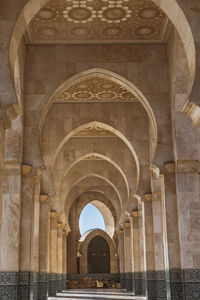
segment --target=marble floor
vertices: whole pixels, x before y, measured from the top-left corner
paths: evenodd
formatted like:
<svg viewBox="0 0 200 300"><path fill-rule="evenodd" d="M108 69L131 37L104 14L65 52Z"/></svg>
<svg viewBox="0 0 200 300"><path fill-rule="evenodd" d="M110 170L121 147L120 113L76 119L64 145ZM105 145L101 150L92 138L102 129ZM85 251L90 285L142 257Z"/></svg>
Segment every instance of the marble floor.
<svg viewBox="0 0 200 300"><path fill-rule="evenodd" d="M82 300L94 300L98 299L101 300L127 300L131 299L132 300L146 300L146 297L143 297L135 296L132 294L123 290L102 289L96 289L82 290L78 289L80 290L68 290L61 292L63 293L58 293L56 297L50 297L47 299L52 300L60 300L58 299L67 300L77 300L81 299Z"/></svg>

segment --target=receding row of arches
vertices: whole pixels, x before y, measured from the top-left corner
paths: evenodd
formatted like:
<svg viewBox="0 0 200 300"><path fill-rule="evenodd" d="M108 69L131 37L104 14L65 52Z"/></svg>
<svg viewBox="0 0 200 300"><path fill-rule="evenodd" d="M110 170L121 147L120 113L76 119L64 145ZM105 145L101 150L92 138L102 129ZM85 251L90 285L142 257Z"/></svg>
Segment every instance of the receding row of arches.
<svg viewBox="0 0 200 300"><path fill-rule="evenodd" d="M192 126L191 119L195 125L199 125L199 107L188 100L194 83L193 96L198 97L198 89L195 78L196 55L193 34L193 22L189 13L186 18L181 7L186 4L175 0L153 0L152 5L156 4L172 22L167 44L135 43L94 44L42 45L25 45L22 37L33 17L47 4L47 0L22 0L23 10L17 3L13 11L15 20L6 27L10 30L10 42L5 42L9 57L3 65L6 85L0 92L6 98L2 102L2 113L0 135L2 142L0 149L0 227L0 271L10 278L6 284L1 281L0 298L8 294L8 299L29 299L44 300L66 288L66 281L80 280L84 277L107 273L106 280L114 281L115 286L130 290L136 295L144 295L149 299L188 299L198 299L195 283L189 280L200 267L198 250L199 242L198 226L199 208L199 130ZM96 221L99 217L102 222L88 227L87 221ZM85 221L81 218L89 207ZM6 290L7 286L13 291L10 295ZM181 277L180 281L173 280Z"/></svg>

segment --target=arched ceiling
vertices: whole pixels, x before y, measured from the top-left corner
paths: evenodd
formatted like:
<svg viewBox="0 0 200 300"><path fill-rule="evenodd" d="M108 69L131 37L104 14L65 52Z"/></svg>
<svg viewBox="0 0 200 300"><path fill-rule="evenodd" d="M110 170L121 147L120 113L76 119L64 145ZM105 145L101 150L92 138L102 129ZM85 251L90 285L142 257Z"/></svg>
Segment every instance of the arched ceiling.
<svg viewBox="0 0 200 300"><path fill-rule="evenodd" d="M115 209L117 218L118 219L120 218L121 210L121 200L119 194L114 186L107 180L100 176L94 174L87 177L83 178L82 178L77 182L73 186L70 190L66 198L63 202L66 218L68 218L69 212L72 204L78 197L84 193L89 192L98 192L103 194L109 199L110 199Z"/></svg>
<svg viewBox="0 0 200 300"><path fill-rule="evenodd" d="M90 42L95 43L130 42L128 43L139 42L165 42L167 39L171 23L164 13L150 0L89 0L54 0L49 2L41 9L33 19L28 27L25 35L27 43L88 43Z"/></svg>

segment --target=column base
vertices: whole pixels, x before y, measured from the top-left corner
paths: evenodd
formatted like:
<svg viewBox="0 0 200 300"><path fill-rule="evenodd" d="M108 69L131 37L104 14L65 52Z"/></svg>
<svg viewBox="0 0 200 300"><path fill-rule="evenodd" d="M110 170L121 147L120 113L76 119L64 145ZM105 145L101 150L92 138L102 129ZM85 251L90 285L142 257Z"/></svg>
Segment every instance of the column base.
<svg viewBox="0 0 200 300"><path fill-rule="evenodd" d="M44 273L39 273L38 280L38 300L46 300L48 296L48 274Z"/></svg>
<svg viewBox="0 0 200 300"><path fill-rule="evenodd" d="M125 277L125 273L120 273L120 287L121 289L125 289L126 288Z"/></svg>
<svg viewBox="0 0 200 300"><path fill-rule="evenodd" d="M126 290L129 291L130 291L134 292L135 290L134 275L134 273L130 272L129 273L125 273L125 274Z"/></svg>
<svg viewBox="0 0 200 300"><path fill-rule="evenodd" d="M161 300L165 300L170 299L168 294L167 293L167 283L166 276L167 271L158 271L154 272L156 273L156 293L157 299Z"/></svg>
<svg viewBox="0 0 200 300"><path fill-rule="evenodd" d="M149 300L155 300L157 299L156 290L156 275L155 271L147 271L146 274L146 286L147 290L146 293Z"/></svg>
<svg viewBox="0 0 200 300"><path fill-rule="evenodd" d="M134 275L134 279L135 291L135 295L142 295L145 293L145 289L143 294L142 286L142 283L143 273L141 272L135 272Z"/></svg>
<svg viewBox="0 0 200 300"><path fill-rule="evenodd" d="M62 283L63 285L62 278L62 274L57 274L57 292L62 292Z"/></svg>
<svg viewBox="0 0 200 300"><path fill-rule="evenodd" d="M17 300L18 288L18 272L0 272L0 299L4 299L8 300L12 299L13 300Z"/></svg>
<svg viewBox="0 0 200 300"><path fill-rule="evenodd" d="M18 275L18 299L23 299L32 300L33 298L33 273L31 272L19 272Z"/></svg>
<svg viewBox="0 0 200 300"><path fill-rule="evenodd" d="M49 276L48 288L49 296L56 296L57 290L57 274L55 273L50 273Z"/></svg>
<svg viewBox="0 0 200 300"><path fill-rule="evenodd" d="M65 290L66 290L66 282L67 278L66 274L63 274L62 277L62 289Z"/></svg>
<svg viewBox="0 0 200 300"><path fill-rule="evenodd" d="M39 276L38 273L33 273L33 300L38 300L38 280Z"/></svg>

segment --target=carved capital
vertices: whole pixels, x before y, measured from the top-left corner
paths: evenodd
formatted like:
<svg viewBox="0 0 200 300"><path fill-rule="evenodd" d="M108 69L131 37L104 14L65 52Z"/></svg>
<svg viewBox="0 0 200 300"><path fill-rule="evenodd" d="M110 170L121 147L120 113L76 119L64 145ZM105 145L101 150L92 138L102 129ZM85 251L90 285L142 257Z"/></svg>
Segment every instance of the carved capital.
<svg viewBox="0 0 200 300"><path fill-rule="evenodd" d="M144 193L145 200L148 201L152 201L152 193L146 193L145 195Z"/></svg>
<svg viewBox="0 0 200 300"><path fill-rule="evenodd" d="M55 211L51 211L50 213L50 217L53 218L55 218L57 216L57 212Z"/></svg>
<svg viewBox="0 0 200 300"><path fill-rule="evenodd" d="M28 176L32 170L32 166L28 164L22 164L21 168L22 176Z"/></svg>
<svg viewBox="0 0 200 300"><path fill-rule="evenodd" d="M158 192L153 192L153 201L161 201L162 197L161 199L161 192L157 191Z"/></svg>
<svg viewBox="0 0 200 300"><path fill-rule="evenodd" d="M135 200L139 203L141 202L141 197L137 194L134 195Z"/></svg>
<svg viewBox="0 0 200 300"><path fill-rule="evenodd" d="M21 110L19 104L13 104L9 106L8 106L6 110L6 115L3 120L3 123L4 129L10 129L12 126L12 121L16 119L17 117L21 115Z"/></svg>
<svg viewBox="0 0 200 300"><path fill-rule="evenodd" d="M192 119L193 126L200 126L200 106L199 106L193 102L188 101L183 109L183 112Z"/></svg>
<svg viewBox="0 0 200 300"><path fill-rule="evenodd" d="M133 218L134 217L139 217L139 211L137 210L136 210L132 211Z"/></svg>
<svg viewBox="0 0 200 300"><path fill-rule="evenodd" d="M130 228L131 224L130 222L125 222L124 224L124 228Z"/></svg>
<svg viewBox="0 0 200 300"><path fill-rule="evenodd" d="M158 178L160 175L160 169L155 165L151 165L150 167L150 171L151 171L154 178Z"/></svg>
<svg viewBox="0 0 200 300"><path fill-rule="evenodd" d="M48 197L48 195L46 194L40 194L39 200L40 198L40 203L45 203L47 201Z"/></svg>
<svg viewBox="0 0 200 300"><path fill-rule="evenodd" d="M66 230L64 228L63 232L63 236L67 236L68 234Z"/></svg>
<svg viewBox="0 0 200 300"><path fill-rule="evenodd" d="M171 163L166 163L165 162L164 167L168 173L174 174L175 172L175 163L173 162L169 162Z"/></svg>
<svg viewBox="0 0 200 300"><path fill-rule="evenodd" d="M63 227L63 224L59 222L58 224L57 222L57 228L59 229Z"/></svg>

